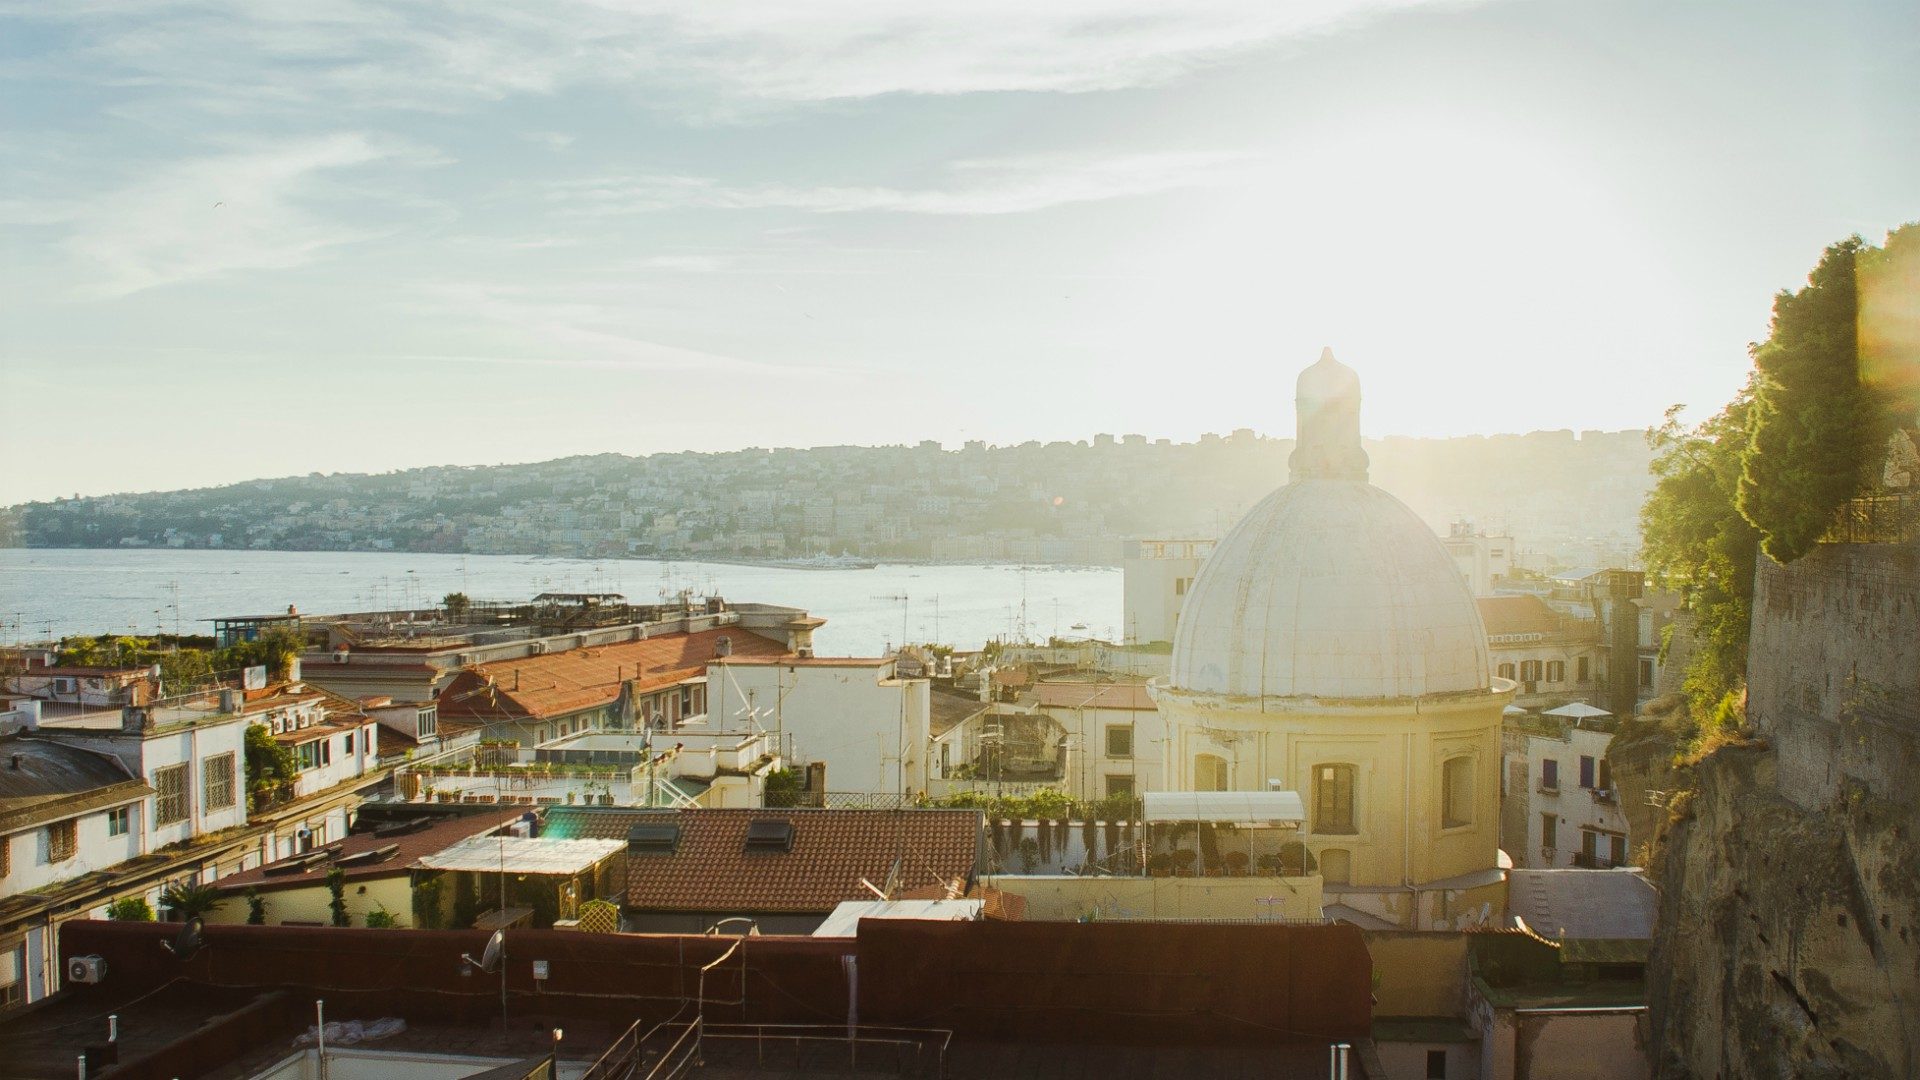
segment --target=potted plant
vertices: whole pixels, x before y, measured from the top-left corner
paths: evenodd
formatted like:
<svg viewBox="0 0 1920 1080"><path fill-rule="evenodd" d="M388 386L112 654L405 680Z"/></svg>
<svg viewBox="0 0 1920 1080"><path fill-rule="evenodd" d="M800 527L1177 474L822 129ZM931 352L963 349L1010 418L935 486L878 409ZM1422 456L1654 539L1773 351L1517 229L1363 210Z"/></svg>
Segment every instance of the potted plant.
<svg viewBox="0 0 1920 1080"><path fill-rule="evenodd" d="M1176 876L1190 876L1198 854L1192 849L1180 848L1168 853Z"/></svg>

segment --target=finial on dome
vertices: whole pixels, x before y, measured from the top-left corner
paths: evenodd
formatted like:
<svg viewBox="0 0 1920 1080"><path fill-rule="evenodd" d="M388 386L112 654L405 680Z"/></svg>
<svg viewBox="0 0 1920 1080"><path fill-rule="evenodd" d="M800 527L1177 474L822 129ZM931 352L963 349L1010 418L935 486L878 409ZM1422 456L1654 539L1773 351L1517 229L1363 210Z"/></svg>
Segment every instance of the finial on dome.
<svg viewBox="0 0 1920 1080"><path fill-rule="evenodd" d="M1296 385L1297 444L1289 459L1291 480L1332 479L1367 482L1369 459L1361 444L1359 421L1361 394L1358 375L1335 358L1330 347L1324 347L1318 361L1301 372Z"/></svg>

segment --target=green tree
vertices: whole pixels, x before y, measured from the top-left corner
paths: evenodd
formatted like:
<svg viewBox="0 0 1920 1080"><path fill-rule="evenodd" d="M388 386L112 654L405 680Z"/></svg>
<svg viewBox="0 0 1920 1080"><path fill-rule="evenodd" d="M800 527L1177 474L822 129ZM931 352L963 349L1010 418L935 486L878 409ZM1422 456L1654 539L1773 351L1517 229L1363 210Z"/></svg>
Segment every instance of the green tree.
<svg viewBox="0 0 1920 1080"><path fill-rule="evenodd" d="M1677 420L1678 406L1668 411L1664 425L1648 433L1656 456L1651 466L1656 482L1642 509L1643 559L1656 584L1681 592L1691 617L1694 648L1685 677L1685 688L1695 717L1704 717L1744 683L1754 575L1759 551L1759 533L1738 510L1737 495L1753 409L1751 383L1726 408L1694 429L1683 429Z"/></svg>
<svg viewBox="0 0 1920 1080"><path fill-rule="evenodd" d="M1760 533L1762 550L1781 563L1804 556L1832 526L1837 509L1860 492L1879 465L1888 432L1886 407L1862 381L1858 330L1860 310L1857 268L1863 243L1857 235L1828 248L1800 292L1784 291L1776 297L1770 337L1753 350L1757 377L1737 499L1740 511Z"/></svg>
<svg viewBox="0 0 1920 1080"><path fill-rule="evenodd" d="M471 607L470 599L462 592L452 592L444 596L442 601L443 607L447 615L452 618L458 618L465 615Z"/></svg>
<svg viewBox="0 0 1920 1080"><path fill-rule="evenodd" d="M238 642L216 652L212 662L216 669L224 671L252 666L265 666L271 679L284 679L289 672L292 660L305 648L305 640L301 635L284 627L273 627L254 640Z"/></svg>
<svg viewBox="0 0 1920 1080"><path fill-rule="evenodd" d="M245 893L245 898L248 908L247 924L252 925L264 925L266 921L266 901L257 888L249 887Z"/></svg>
<svg viewBox="0 0 1920 1080"><path fill-rule="evenodd" d="M174 921L184 921L196 917L202 917L220 907L223 902L221 894L209 884L175 884L161 892L160 900L163 907L169 909Z"/></svg>
<svg viewBox="0 0 1920 1080"><path fill-rule="evenodd" d="M351 927L351 918L344 895L345 887L345 870L336 864L328 870L325 880L330 896L328 905L331 915L331 924L336 927Z"/></svg>
<svg viewBox="0 0 1920 1080"><path fill-rule="evenodd" d="M273 739L271 732L265 725L253 724L248 726L244 736L245 759L250 794L258 794L270 791L294 778L298 770L297 761L291 751Z"/></svg>
<svg viewBox="0 0 1920 1080"><path fill-rule="evenodd" d="M108 905L107 913L109 919L117 921L135 921L150 922L154 921L154 913L146 898L139 896L130 896L117 899Z"/></svg>

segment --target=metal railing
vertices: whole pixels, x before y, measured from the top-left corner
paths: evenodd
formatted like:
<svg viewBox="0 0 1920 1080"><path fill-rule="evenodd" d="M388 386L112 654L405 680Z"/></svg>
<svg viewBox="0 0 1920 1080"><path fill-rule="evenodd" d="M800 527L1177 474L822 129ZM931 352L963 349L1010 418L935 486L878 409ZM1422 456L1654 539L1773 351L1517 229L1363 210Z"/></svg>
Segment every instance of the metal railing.
<svg viewBox="0 0 1920 1080"><path fill-rule="evenodd" d="M925 1075L929 1062L934 1067L933 1075L943 1078L947 1076L947 1057L953 1034L951 1030L861 1025L795 1024L712 1024L702 1026L701 1038L708 1040L752 1042L755 1046L758 1063L764 1067L769 1042L777 1049L791 1043L794 1052L795 1066L799 1067L803 1047L808 1044L841 1045L847 1047L849 1067L858 1067L860 1047L893 1047L898 1067L905 1067L904 1052L911 1050L913 1075Z"/></svg>
<svg viewBox="0 0 1920 1080"><path fill-rule="evenodd" d="M768 793L766 803L769 808L811 808L892 810L913 808L916 804L915 796L891 793L825 792L797 791L797 792Z"/></svg>
<svg viewBox="0 0 1920 1080"><path fill-rule="evenodd" d="M1824 543L1901 543L1920 539L1920 492L1908 491L1861 496L1847 501L1836 512L1834 524L1822 538Z"/></svg>

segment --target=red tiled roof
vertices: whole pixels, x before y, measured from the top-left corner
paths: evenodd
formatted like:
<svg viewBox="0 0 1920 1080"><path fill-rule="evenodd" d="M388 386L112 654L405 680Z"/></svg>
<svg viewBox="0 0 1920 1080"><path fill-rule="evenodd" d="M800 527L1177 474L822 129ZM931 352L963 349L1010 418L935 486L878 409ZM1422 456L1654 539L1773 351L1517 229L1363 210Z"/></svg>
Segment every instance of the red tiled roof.
<svg viewBox="0 0 1920 1080"><path fill-rule="evenodd" d="M393 856L379 862L341 868L347 879L391 876L405 872L422 857L436 853L470 837L483 835L522 816L527 808L521 807L510 810L492 810L446 818L416 832L383 837L370 832L354 833L319 850L336 850L336 858L376 850L392 843L399 848ZM213 881L214 887L227 894L253 887L263 891L323 884L332 861L318 860L302 872L267 874L266 869L309 856L311 852Z"/></svg>
<svg viewBox="0 0 1920 1080"><path fill-rule="evenodd" d="M894 657L803 657L788 655L741 656L737 654L723 659L716 657L716 662L731 663L743 665L775 665L805 667L809 666L828 667L878 667L892 664Z"/></svg>
<svg viewBox="0 0 1920 1080"><path fill-rule="evenodd" d="M982 819L979 811L935 809L889 811L822 809L696 809L593 815L592 834L615 830L623 840L632 824L680 824L679 848L672 854L627 854L627 907L643 911L703 911L829 913L840 901L873 898L860 879L881 885L898 856L906 885L971 879L976 869ZM788 821L795 827L792 851L746 851L745 841L749 823L768 820Z"/></svg>
<svg viewBox="0 0 1920 1080"><path fill-rule="evenodd" d="M1489 636L1528 634L1553 634L1563 630L1565 619L1539 597L1531 595L1476 597L1476 602Z"/></svg>
<svg viewBox="0 0 1920 1080"><path fill-rule="evenodd" d="M1038 705L1043 708L1089 708L1152 711L1156 708L1144 683L1100 684L1077 682L1042 682L1037 684L1034 691Z"/></svg>
<svg viewBox="0 0 1920 1080"><path fill-rule="evenodd" d="M547 719L607 704L618 698L623 683L631 680L640 691L671 685L704 673L722 637L730 638L734 659L788 656L785 646L737 626L693 633L681 633L482 664L461 673L443 690L440 699L440 716L490 719L520 717ZM491 678L491 693L485 688Z"/></svg>

